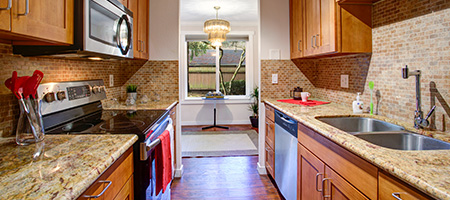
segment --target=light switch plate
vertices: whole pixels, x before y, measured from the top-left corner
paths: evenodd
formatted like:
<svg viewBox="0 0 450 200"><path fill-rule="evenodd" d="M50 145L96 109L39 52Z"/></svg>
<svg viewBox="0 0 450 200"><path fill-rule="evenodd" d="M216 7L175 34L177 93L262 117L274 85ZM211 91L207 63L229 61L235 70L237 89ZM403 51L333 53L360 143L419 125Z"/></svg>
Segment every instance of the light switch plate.
<svg viewBox="0 0 450 200"><path fill-rule="evenodd" d="M342 88L349 88L349 75L341 75L341 79L340 84Z"/></svg>
<svg viewBox="0 0 450 200"><path fill-rule="evenodd" d="M114 86L114 75L110 74L112 75L109 75L109 86L112 87Z"/></svg>
<svg viewBox="0 0 450 200"><path fill-rule="evenodd" d="M272 84L277 84L278 82L278 74L272 74Z"/></svg>

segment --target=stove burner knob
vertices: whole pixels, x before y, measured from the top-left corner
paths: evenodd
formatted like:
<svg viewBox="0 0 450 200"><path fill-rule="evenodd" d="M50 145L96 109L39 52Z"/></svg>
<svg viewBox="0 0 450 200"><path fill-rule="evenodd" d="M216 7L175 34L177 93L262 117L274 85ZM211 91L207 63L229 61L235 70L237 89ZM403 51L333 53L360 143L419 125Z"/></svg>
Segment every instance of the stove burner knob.
<svg viewBox="0 0 450 200"><path fill-rule="evenodd" d="M53 92L49 92L45 94L44 98L47 103L51 103L51 102L55 101L55 93Z"/></svg>
<svg viewBox="0 0 450 200"><path fill-rule="evenodd" d="M64 101L62 100L66 99L66 95L64 91L59 91L55 94L57 95L57 99L60 101Z"/></svg>
<svg viewBox="0 0 450 200"><path fill-rule="evenodd" d="M99 93L99 86L92 86L92 90L91 88L93 94Z"/></svg>

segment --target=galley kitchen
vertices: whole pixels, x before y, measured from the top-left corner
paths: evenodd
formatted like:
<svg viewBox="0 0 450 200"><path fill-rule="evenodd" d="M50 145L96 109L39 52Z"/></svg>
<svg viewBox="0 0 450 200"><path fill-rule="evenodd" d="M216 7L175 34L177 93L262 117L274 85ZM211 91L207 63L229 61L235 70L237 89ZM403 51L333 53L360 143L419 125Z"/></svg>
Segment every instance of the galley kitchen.
<svg viewBox="0 0 450 200"><path fill-rule="evenodd" d="M450 157L450 36L450 3L445 1L391 0L117 0L0 0L0 102L0 199L136 199L140 200L171 199L282 199L290 200L334 199L450 199Z"/></svg>

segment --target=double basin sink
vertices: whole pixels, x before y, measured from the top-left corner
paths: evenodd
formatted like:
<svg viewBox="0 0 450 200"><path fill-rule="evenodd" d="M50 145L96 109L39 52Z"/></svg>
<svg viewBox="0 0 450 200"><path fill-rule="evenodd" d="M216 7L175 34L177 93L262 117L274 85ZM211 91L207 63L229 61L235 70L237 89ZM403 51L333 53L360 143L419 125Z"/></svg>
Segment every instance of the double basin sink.
<svg viewBox="0 0 450 200"><path fill-rule="evenodd" d="M323 122L371 143L380 146L392 149L401 150L439 150L450 149L450 143L439 140L404 130L404 127L376 119L364 117L319 117L318 120Z"/></svg>

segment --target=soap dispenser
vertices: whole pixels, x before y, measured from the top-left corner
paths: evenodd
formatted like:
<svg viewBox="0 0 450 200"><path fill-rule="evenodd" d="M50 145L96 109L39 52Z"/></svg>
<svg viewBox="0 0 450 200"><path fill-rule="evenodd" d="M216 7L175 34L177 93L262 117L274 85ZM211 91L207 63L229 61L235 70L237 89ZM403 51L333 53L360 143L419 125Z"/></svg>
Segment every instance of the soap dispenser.
<svg viewBox="0 0 450 200"><path fill-rule="evenodd" d="M353 101L353 113L356 114L362 114L363 112L363 103L360 99L360 93L357 93L357 96L355 101Z"/></svg>

